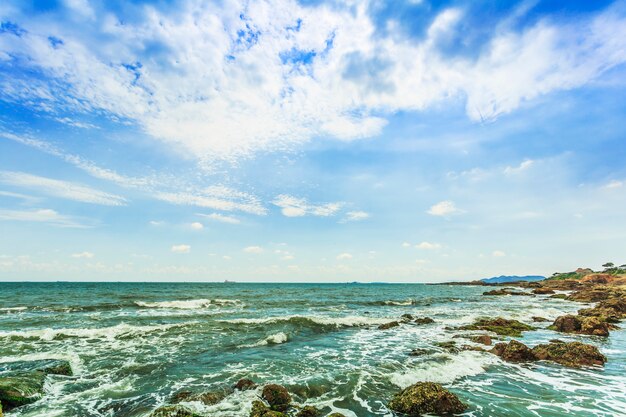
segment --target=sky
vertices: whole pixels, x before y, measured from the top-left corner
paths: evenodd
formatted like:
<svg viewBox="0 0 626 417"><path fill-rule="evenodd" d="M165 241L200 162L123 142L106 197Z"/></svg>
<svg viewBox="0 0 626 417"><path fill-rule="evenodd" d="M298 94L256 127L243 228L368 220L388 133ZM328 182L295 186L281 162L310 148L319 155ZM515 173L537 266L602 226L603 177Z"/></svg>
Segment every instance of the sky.
<svg viewBox="0 0 626 417"><path fill-rule="evenodd" d="M475 279L499 275L549 274L626 259L626 1L495 1L363 0L332 1L4 0L0 7L0 280L127 281L350 281L431 282Z"/></svg>

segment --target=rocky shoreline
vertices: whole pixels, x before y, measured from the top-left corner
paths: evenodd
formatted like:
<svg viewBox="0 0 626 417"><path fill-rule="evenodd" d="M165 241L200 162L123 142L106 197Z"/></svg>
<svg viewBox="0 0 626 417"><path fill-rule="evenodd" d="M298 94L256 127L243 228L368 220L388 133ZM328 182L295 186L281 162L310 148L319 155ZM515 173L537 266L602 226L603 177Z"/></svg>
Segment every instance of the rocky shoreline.
<svg viewBox="0 0 626 417"><path fill-rule="evenodd" d="M532 323L526 323L506 317L478 318L473 323L446 329L456 331L452 339L468 340L469 344L453 340L437 343L438 348L453 354L466 350L476 351L499 357L502 361L514 363L530 363L544 360L566 367L604 366L607 359L594 345L577 341L567 342L557 339L530 347L514 339L537 328L533 323L552 322L546 329L561 333L606 338L626 316L626 274L601 273L580 269L573 273L559 274L540 282L526 282L499 284L455 283L451 285L483 285L501 287L482 293L486 297L524 296L529 297L560 298L573 302L592 304L578 310L577 314L562 315L553 320L538 316L532 317ZM310 417L317 416L342 417L341 413L326 411L295 401L287 387L276 384L259 385L250 379L241 379L235 384L216 391L196 392L182 390L174 394L166 404L151 411L149 417L201 417L187 403L198 402L208 406L218 404L236 391L254 391L258 398L251 402L250 417ZM57 360L40 360L12 364L12 370L0 376L0 415L39 400L45 395L46 378L70 378L73 373L69 362ZM397 416L444 415L463 413L468 407L462 400L463 394L450 392L442 385L428 381L420 381L398 392L386 401L387 408ZM402 326L427 326L436 322L431 318L404 314L397 319L377 326L379 332L401 330ZM426 349L414 349L406 355L419 356L428 353Z"/></svg>

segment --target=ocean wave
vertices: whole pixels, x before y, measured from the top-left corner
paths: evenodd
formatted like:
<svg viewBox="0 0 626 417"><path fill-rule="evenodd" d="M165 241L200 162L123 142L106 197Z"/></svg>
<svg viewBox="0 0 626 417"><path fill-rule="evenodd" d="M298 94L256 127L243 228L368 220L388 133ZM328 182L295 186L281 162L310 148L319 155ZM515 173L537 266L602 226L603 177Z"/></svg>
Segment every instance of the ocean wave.
<svg viewBox="0 0 626 417"><path fill-rule="evenodd" d="M0 338L40 339L48 341L63 337L71 337L91 339L97 339L101 338L110 339L114 339L120 337L125 337L144 334L159 331L164 331L174 327L186 326L191 323L169 324L146 326L135 326L123 323L114 326L99 328L61 328L57 329L51 328L21 331L0 331Z"/></svg>
<svg viewBox="0 0 626 417"><path fill-rule="evenodd" d="M271 345L280 344L284 343L288 341L288 335L283 332L278 332L267 337L253 344L245 345L241 347L255 347Z"/></svg>
<svg viewBox="0 0 626 417"><path fill-rule="evenodd" d="M440 383L451 383L460 378L468 376L473 376L485 372L487 367L492 364L498 363L498 358L493 355L470 351L465 351L453 356L447 355L426 361L421 361L411 368L401 371L392 373L389 378L391 382L401 388L405 388L419 381L424 381Z"/></svg>
<svg viewBox="0 0 626 417"><path fill-rule="evenodd" d="M24 311L28 309L28 308L24 306L21 306L17 307L0 307L0 312L15 312Z"/></svg>
<svg viewBox="0 0 626 417"><path fill-rule="evenodd" d="M181 300L161 301L155 302L135 301L134 304L140 307L149 308L158 308L181 309L197 309L206 308L212 305L220 306L233 305L244 305L240 300L220 299L192 299L190 300Z"/></svg>
<svg viewBox="0 0 626 417"><path fill-rule="evenodd" d="M407 299L407 300L400 301L392 300L387 300L382 302L383 305L404 306L408 306L416 304L415 300L411 299Z"/></svg>
<svg viewBox="0 0 626 417"><path fill-rule="evenodd" d="M312 325L333 327L337 328L344 327L356 327L377 325L389 322L389 318L364 317L358 316L335 317L319 316L308 316L293 315L289 316L283 316L263 318L245 318L225 320L220 320L221 322L237 324L265 324L288 323L298 325Z"/></svg>

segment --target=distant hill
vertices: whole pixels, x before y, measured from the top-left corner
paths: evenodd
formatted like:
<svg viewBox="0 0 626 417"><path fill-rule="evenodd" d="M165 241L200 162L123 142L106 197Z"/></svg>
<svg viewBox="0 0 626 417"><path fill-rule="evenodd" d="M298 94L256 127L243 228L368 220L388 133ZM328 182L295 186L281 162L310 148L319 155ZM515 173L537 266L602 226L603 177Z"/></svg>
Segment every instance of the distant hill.
<svg viewBox="0 0 626 417"><path fill-rule="evenodd" d="M486 278L479 281L489 284L504 283L522 281L540 281L546 278L543 276L497 276L499 277Z"/></svg>

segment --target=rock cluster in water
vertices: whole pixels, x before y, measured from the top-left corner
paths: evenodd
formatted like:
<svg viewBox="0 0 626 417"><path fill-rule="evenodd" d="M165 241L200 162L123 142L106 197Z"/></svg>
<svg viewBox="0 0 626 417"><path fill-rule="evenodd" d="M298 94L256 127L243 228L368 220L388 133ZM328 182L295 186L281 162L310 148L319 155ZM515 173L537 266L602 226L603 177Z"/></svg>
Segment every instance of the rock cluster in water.
<svg viewBox="0 0 626 417"><path fill-rule="evenodd" d="M404 389L395 395L388 405L390 409L401 414L411 416L417 416L425 414L444 415L462 413L468 406L461 402L457 396L444 388L439 384L431 382L419 382Z"/></svg>
<svg viewBox="0 0 626 417"><path fill-rule="evenodd" d="M569 343L557 341L546 344L541 344L536 346L532 349L520 342L512 339L509 343L497 343L490 352L495 354L505 361L516 363L544 360L555 362L565 366L572 367L603 365L606 361L606 357L600 353L595 346L578 342L573 342Z"/></svg>

